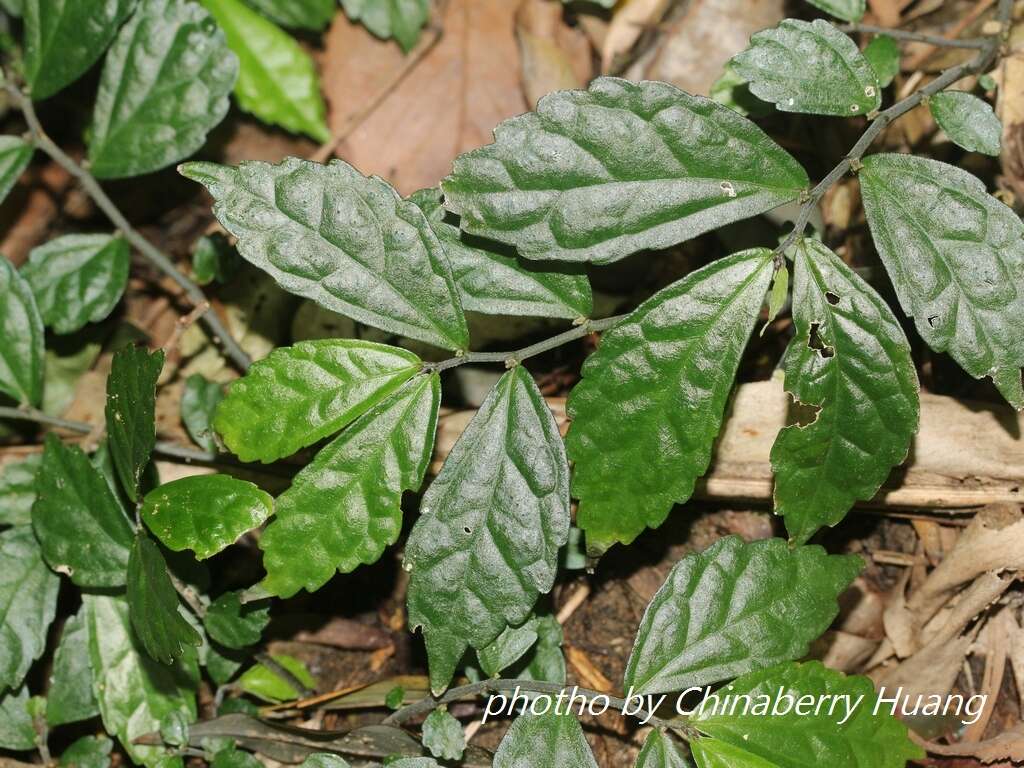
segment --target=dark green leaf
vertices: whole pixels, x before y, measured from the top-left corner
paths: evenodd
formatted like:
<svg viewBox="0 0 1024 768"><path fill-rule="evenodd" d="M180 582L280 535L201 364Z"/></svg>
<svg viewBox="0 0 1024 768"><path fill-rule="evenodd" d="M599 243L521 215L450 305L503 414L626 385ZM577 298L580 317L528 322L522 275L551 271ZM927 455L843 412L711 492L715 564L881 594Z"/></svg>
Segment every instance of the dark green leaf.
<svg viewBox="0 0 1024 768"><path fill-rule="evenodd" d="M163 748L136 744L135 739L145 734L158 731L162 720L174 711L181 711L190 722L196 715L195 692L199 679L195 653L190 650L172 666L165 666L150 659L135 639L132 632L128 604L123 597L86 593L83 598L89 635L90 661L93 672L93 686L106 732L116 736L133 761L151 768L181 768L181 758L169 758Z"/></svg>
<svg viewBox="0 0 1024 768"><path fill-rule="evenodd" d="M401 686L396 686L387 692L384 700L385 706L392 710L397 710L402 707L405 702L405 689Z"/></svg>
<svg viewBox="0 0 1024 768"><path fill-rule="evenodd" d="M6 257L0 256L0 392L11 396L20 403L38 405L42 397L44 356L44 335L43 324L30 287Z"/></svg>
<svg viewBox="0 0 1024 768"><path fill-rule="evenodd" d="M84 610L80 611L65 622L54 658L48 691L47 723L52 727L88 719L98 714L99 710L93 691L89 652L88 630Z"/></svg>
<svg viewBox="0 0 1024 768"><path fill-rule="evenodd" d="M135 4L135 0L24 0L24 75L33 100L45 99L79 78L98 60Z"/></svg>
<svg viewBox="0 0 1024 768"><path fill-rule="evenodd" d="M135 176L162 169L191 155L205 143L208 132L226 116L230 92L238 73L238 63L212 19L198 4L184 0L145 0L121 29L106 57L89 133L88 152L91 173L100 178L117 178Z"/></svg>
<svg viewBox="0 0 1024 768"><path fill-rule="evenodd" d="M481 668L488 677L498 677L503 670L508 668L521 659L538 641L537 625L538 621L537 617L532 617L520 626L509 626L491 643L477 650L477 658Z"/></svg>
<svg viewBox="0 0 1024 768"><path fill-rule="evenodd" d="M375 35L384 39L395 38L405 52L409 52L418 42L422 28L429 18L430 10L429 0L341 0L341 4L350 19L360 22Z"/></svg>
<svg viewBox="0 0 1024 768"><path fill-rule="evenodd" d="M214 452L218 449L213 433L213 421L215 410L224 397L223 387L220 383L207 380L200 374L196 373L189 376L185 383L180 402L181 418L191 438L205 450Z"/></svg>
<svg viewBox="0 0 1024 768"><path fill-rule="evenodd" d="M108 768L111 764L111 752L114 744L110 739L102 736L83 736L71 744L61 755L58 764L61 768Z"/></svg>
<svg viewBox="0 0 1024 768"><path fill-rule="evenodd" d="M580 500L576 522L585 532L589 552L599 554L617 542L629 543L647 527L659 527L675 503L685 502L693 492L695 481L707 470L739 361L761 307L772 273L771 253L766 249L751 249L714 262L655 294L624 320L603 335L599 348L583 365L583 379L570 394L567 409L573 421L565 442L574 467L573 492Z"/></svg>
<svg viewBox="0 0 1024 768"><path fill-rule="evenodd" d="M446 221L439 189L420 190L409 198L422 210L431 228L441 243L448 258L464 309L486 314L555 317L574 319L590 316L593 308L591 289L586 274L580 266L573 265L530 262L518 256L512 248L462 234L458 227Z"/></svg>
<svg viewBox="0 0 1024 768"><path fill-rule="evenodd" d="M202 285L215 281L222 283L228 282L235 274L242 261L236 250L224 235L219 234L200 237L194 247L192 257L193 272L197 282Z"/></svg>
<svg viewBox="0 0 1024 768"><path fill-rule="evenodd" d="M857 22L863 17L866 11L866 0L808 0L811 4L820 9L833 16L849 22Z"/></svg>
<svg viewBox="0 0 1024 768"><path fill-rule="evenodd" d="M42 460L42 454L28 454L23 458L3 463L0 468L0 525L23 525L31 522L31 508L36 496L35 491L35 478Z"/></svg>
<svg viewBox="0 0 1024 768"><path fill-rule="evenodd" d="M466 349L468 334L451 271L442 248L416 204L402 200L382 179L364 177L347 164L337 160L326 166L291 158L277 165L249 161L236 168L193 162L182 167L182 174L207 186L215 200L214 213L225 228L238 238L238 250L244 258L270 274L285 290L312 299L325 308L385 330L449 349Z"/></svg>
<svg viewBox="0 0 1024 768"><path fill-rule="evenodd" d="M462 216L461 225L466 231L513 245L527 258L609 263L643 249L662 249L734 221L748 218L797 198L809 183L804 169L756 126L732 110L707 99L689 95L665 83L647 82L636 84L614 78L598 78L587 91L561 91L544 97L535 111L504 122L495 130L495 143L460 156L455 162L453 174L442 183L446 206Z"/></svg>
<svg viewBox="0 0 1024 768"><path fill-rule="evenodd" d="M920 335L936 351L949 353L975 379L990 375L1004 397L1017 409L1024 409L1021 368L1024 363L1024 335L1019 318L1024 317L1024 226L1012 210L988 194L980 179L953 166L930 159L905 155L881 154L866 158L860 176L864 205L876 247L888 271L903 310L913 317Z"/></svg>
<svg viewBox="0 0 1024 768"><path fill-rule="evenodd" d="M523 766L561 766L576 768L598 768L577 719L572 714L546 714L542 715L523 715L517 718L504 736L494 757L493 768L519 768Z"/></svg>
<svg viewBox="0 0 1024 768"><path fill-rule="evenodd" d="M519 365L501 378L454 446L440 472L423 497L420 515L406 543L404 566L410 573L407 602L410 628L423 628L430 665L431 686L435 693L445 690L466 647L481 648L492 642L508 625L519 625L527 619L538 594L551 590L559 549L567 541L569 522L569 472L561 438L553 417L529 372Z"/></svg>
<svg viewBox="0 0 1024 768"><path fill-rule="evenodd" d="M793 314L796 331L784 358L786 389L801 406L818 410L812 423L787 426L780 431L770 454L775 480L774 498L776 513L783 515L792 541L804 543L823 525L837 525L856 501L872 499L893 468L906 458L919 421L919 386L909 343L887 303L820 241L805 239L796 248Z"/></svg>
<svg viewBox="0 0 1024 768"><path fill-rule="evenodd" d="M160 550L143 532L136 537L128 565L127 576L127 599L130 611L131 623L137 637L150 657L164 664L171 664L185 653L187 646L201 646L202 638L181 614L178 596L167 570L166 563Z"/></svg>
<svg viewBox="0 0 1024 768"><path fill-rule="evenodd" d="M428 715L422 726L422 740L424 745L434 757L446 760L460 760L466 747L465 735L461 724L443 707L439 707Z"/></svg>
<svg viewBox="0 0 1024 768"><path fill-rule="evenodd" d="M263 768L263 764L252 755L247 752L236 749L233 744L225 749L217 751L211 764L212 768Z"/></svg>
<svg viewBox="0 0 1024 768"><path fill-rule="evenodd" d="M554 616L544 615L537 618L538 642L520 663L526 666L516 666L515 677L564 684L566 680L566 668L564 655L562 650L563 634L561 625Z"/></svg>
<svg viewBox="0 0 1024 768"><path fill-rule="evenodd" d="M259 664L249 669L238 679L237 684L241 690L266 701L277 702L298 698L299 693L291 683L263 664ZM274 654L271 658L309 689L315 689L315 682L305 665L299 660L291 656Z"/></svg>
<svg viewBox="0 0 1024 768"><path fill-rule="evenodd" d="M906 726L884 711L874 715L876 696L872 681L864 677L847 677L815 661L802 664L784 664L774 668L745 675L726 688L727 692L737 696L750 695L752 704L745 713L745 703L728 712L716 711L709 707L690 719L690 725L721 742L757 756L780 768L804 768L808 766L833 766L837 768L904 768L908 760L922 759L926 754L908 738ZM832 715L827 710L773 715L754 714L756 707L768 701L773 705L782 691L796 702L806 695L813 702L847 696ZM854 702L860 702L852 715L846 707Z"/></svg>
<svg viewBox="0 0 1024 768"><path fill-rule="evenodd" d="M684 756L675 740L665 732L655 729L649 733L639 754L634 768L692 768L692 764Z"/></svg>
<svg viewBox="0 0 1024 768"><path fill-rule="evenodd" d="M164 352L160 350L150 353L143 348L130 345L119 349L113 356L112 368L107 381L105 417L111 457L124 490L132 501L138 500L141 475L149 460L155 441L155 396L156 384L164 363Z"/></svg>
<svg viewBox="0 0 1024 768"><path fill-rule="evenodd" d="M852 116L872 113L881 107L881 88L877 76L852 39L830 23L819 19L811 22L787 18L774 28L759 32L751 37L750 46L731 60L738 74L749 82L751 92L762 100L774 103L780 111L842 116Z"/></svg>
<svg viewBox="0 0 1024 768"><path fill-rule="evenodd" d="M28 263L22 268L22 274L31 287L44 323L58 333L65 334L78 330L90 322L98 322L106 318L118 303L127 283L130 263L130 248L123 238L106 235L65 235L31 250Z"/></svg>
<svg viewBox="0 0 1024 768"><path fill-rule="evenodd" d="M21 751L36 749L36 735L28 708L29 698L26 686L22 686L16 690L10 690L0 693L0 748Z"/></svg>
<svg viewBox="0 0 1024 768"><path fill-rule="evenodd" d="M838 613L837 599L864 565L858 556L829 555L818 546L789 547L785 541L776 538L746 543L735 535L721 539L701 553L689 554L675 565L644 614L625 673L624 686L642 694L663 693L713 683L804 656L812 640L818 638Z"/></svg>
<svg viewBox="0 0 1024 768"><path fill-rule="evenodd" d="M162 485L146 494L140 510L141 518L157 538L171 551L192 550L200 561L212 556L235 542L245 533L261 525L273 512L273 498L252 483L222 473L184 477Z"/></svg>
<svg viewBox="0 0 1024 768"><path fill-rule="evenodd" d="M36 479L37 497L32 509L33 525L47 563L54 569L69 576L76 585L84 587L117 587L125 584L125 573L133 540L133 530L120 504L102 475L77 446L66 445L52 432L47 434L43 461Z"/></svg>
<svg viewBox="0 0 1024 768"><path fill-rule="evenodd" d="M966 150L994 156L998 156L1001 151L1002 124L988 103L972 94L960 91L946 91L933 95L929 101L929 107L936 122L952 141Z"/></svg>
<svg viewBox="0 0 1024 768"><path fill-rule="evenodd" d="M0 139L0 203L5 199L31 160L34 150L33 145L19 137L2 135Z"/></svg>
<svg viewBox="0 0 1024 768"><path fill-rule="evenodd" d="M245 0L248 4L276 23L285 27L307 29L318 31L323 30L331 20L337 7L335 0Z"/></svg>
<svg viewBox="0 0 1024 768"><path fill-rule="evenodd" d="M217 685L223 685L231 680L246 661L248 656L244 653L236 650L220 647L215 642L210 644L207 651L206 668L212 681ZM229 699L225 701L233 701Z"/></svg>
<svg viewBox="0 0 1024 768"><path fill-rule="evenodd" d="M269 606L263 604L253 603L242 604L239 598L240 592L226 592L215 600L208 608L203 620L207 631L213 640L231 649L242 649L255 644L261 639L262 632L269 621Z"/></svg>
<svg viewBox="0 0 1024 768"><path fill-rule="evenodd" d="M244 377L235 381L217 410L213 424L228 447L244 461L272 461L292 454L296 451L336 432L394 392L422 367L417 355L400 348L350 339L302 341L292 347L275 349L268 357L255 363Z"/></svg>
<svg viewBox="0 0 1024 768"><path fill-rule="evenodd" d="M276 501L276 517L260 538L267 575L262 584L270 593L287 597L304 588L313 593L338 571L348 572L379 559L385 548L396 541L402 529L401 492L419 490L432 454L440 397L440 381L437 374L418 378L362 416L324 449L295 477L291 487Z"/></svg>
<svg viewBox="0 0 1024 768"><path fill-rule="evenodd" d="M863 55L875 72L881 87L887 87L893 80L900 70L901 51L897 42L892 36L882 34L873 38L863 51Z"/></svg>

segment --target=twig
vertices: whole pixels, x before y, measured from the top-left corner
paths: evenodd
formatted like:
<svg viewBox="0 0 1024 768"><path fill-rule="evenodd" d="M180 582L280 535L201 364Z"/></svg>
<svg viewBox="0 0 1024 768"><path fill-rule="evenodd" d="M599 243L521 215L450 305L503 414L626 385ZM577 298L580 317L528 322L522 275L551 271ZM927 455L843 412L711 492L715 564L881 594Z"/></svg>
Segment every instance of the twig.
<svg viewBox="0 0 1024 768"><path fill-rule="evenodd" d="M204 618L207 612L207 608L197 592L190 586L182 581L169 570L168 573L175 589L189 606L195 615L202 619Z"/></svg>
<svg viewBox="0 0 1024 768"><path fill-rule="evenodd" d="M3 85L13 103L22 113L28 126L34 145L80 182L82 187L112 223L143 256L180 287L194 306L207 305L207 311L201 316L215 342L220 344L227 355L241 371L246 371L252 361L234 339L209 304L202 290L176 267L170 258L135 230L88 170L65 153L45 132L35 112L31 99L9 81Z"/></svg>
<svg viewBox="0 0 1024 768"><path fill-rule="evenodd" d="M989 43L989 38L983 37L964 39L952 39L947 37L858 23L851 23L839 26L841 30L847 33L864 33L886 35L900 41L928 43L933 46L966 49L982 49Z"/></svg>
<svg viewBox="0 0 1024 768"><path fill-rule="evenodd" d="M951 39L956 38L994 4L995 0L978 0L977 4L968 13L961 17L955 25L944 33L944 39ZM937 50L938 46L933 44L924 48L916 54L910 57L906 63L909 70L919 69ZM1009 14L1003 21L1009 21Z"/></svg>

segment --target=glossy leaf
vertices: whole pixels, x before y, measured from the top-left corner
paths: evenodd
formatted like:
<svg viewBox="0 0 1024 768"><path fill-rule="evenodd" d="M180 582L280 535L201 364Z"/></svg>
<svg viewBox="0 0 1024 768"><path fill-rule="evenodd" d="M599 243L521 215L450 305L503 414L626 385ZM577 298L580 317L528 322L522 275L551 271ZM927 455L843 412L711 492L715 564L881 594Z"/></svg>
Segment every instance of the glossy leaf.
<svg viewBox="0 0 1024 768"><path fill-rule="evenodd" d="M217 407L224 397L223 386L218 382L207 380L202 374L196 373L189 376L182 391L180 406L181 418L191 438L206 451L217 452L217 445L213 433L213 418Z"/></svg>
<svg viewBox="0 0 1024 768"><path fill-rule="evenodd" d="M332 19L337 7L335 0L246 0L247 4L277 24L286 27L322 31Z"/></svg>
<svg viewBox="0 0 1024 768"><path fill-rule="evenodd" d="M776 27L756 33L751 38L749 47L732 59L732 64L739 75L749 81L751 92L762 100L774 103L780 111L841 116L867 115L881 107L881 88L877 76L852 39L830 23L820 19L810 22L787 18Z"/></svg>
<svg viewBox="0 0 1024 768"><path fill-rule="evenodd" d="M210 604L203 619L204 625L211 639L230 649L242 649L258 643L265 628L269 622L269 606L256 603L241 604L240 599L240 592L226 592Z"/></svg>
<svg viewBox="0 0 1024 768"><path fill-rule="evenodd" d="M625 673L624 688L634 687L639 694L664 693L713 683L803 656L838 613L837 599L861 570L863 563L858 556L829 555L818 546L789 547L785 541L776 538L746 543L734 535L719 540L703 552L687 555L675 565L645 611Z"/></svg>
<svg viewBox="0 0 1024 768"><path fill-rule="evenodd" d="M501 378L454 446L440 472L423 497L420 515L406 543L404 566L410 573L407 601L410 628L422 628L428 652L431 686L435 693L445 690L466 647L482 648L491 642L508 626L525 622L539 593L550 591L556 570L558 550L567 541L569 524L569 471L557 425L533 379L522 366L515 367Z"/></svg>
<svg viewBox="0 0 1024 768"><path fill-rule="evenodd" d="M42 463L37 476L36 485L37 497L32 509L33 526L44 556L51 568L70 577L73 583L82 587L116 587L125 585L125 573L133 540L133 530L118 499L113 494L106 480L77 445L64 444L54 433L48 433Z"/></svg>
<svg viewBox="0 0 1024 768"><path fill-rule="evenodd" d="M338 572L348 572L379 559L385 548L395 543L402 529L401 499L403 491L418 491L432 455L440 397L440 379L435 375L418 378L362 416L324 449L295 477L290 488L276 501L276 517L260 538L267 575L261 585L273 594L287 597L304 588L313 593Z"/></svg>
<svg viewBox="0 0 1024 768"><path fill-rule="evenodd" d="M996 156L1000 155L1001 147L1002 124L990 105L985 101L969 93L961 91L944 91L932 96L928 102L931 113L939 127L945 132L949 139L966 150Z"/></svg>
<svg viewBox="0 0 1024 768"><path fill-rule="evenodd" d="M181 712L188 722L196 718L195 690L198 684L199 675L194 651L189 651L171 667L151 660L134 636L129 617L129 608L126 598L103 594L85 593L83 600L89 636L90 662L93 673L93 687L106 731L117 738L132 760L150 768L181 768L181 758L169 758L162 746L143 746L134 742L140 736L158 731L162 720L173 712Z"/></svg>
<svg viewBox="0 0 1024 768"><path fill-rule="evenodd" d="M31 522L31 508L36 496L35 491L35 478L42 460L41 454L35 453L0 465L0 525L22 525Z"/></svg>
<svg viewBox="0 0 1024 768"><path fill-rule="evenodd" d="M107 235L65 235L31 250L28 263L22 268L22 274L31 287L44 324L58 333L65 334L78 330L90 322L99 322L107 317L119 301L127 283L130 264L130 248L124 239Z"/></svg>
<svg viewBox="0 0 1024 768"><path fill-rule="evenodd" d="M195 162L181 167L182 174L207 186L215 200L214 213L224 227L237 238L240 255L272 276L286 291L315 300L323 307L384 330L450 349L465 349L468 344L468 334L451 271L442 248L417 206L402 199L380 178L368 178L340 160L325 166L289 157L277 166L251 161L235 168Z"/></svg>
<svg viewBox="0 0 1024 768"><path fill-rule="evenodd" d="M24 76L34 100L46 99L79 78L97 61L110 43L121 24L133 9L136 0L24 0Z"/></svg>
<svg viewBox="0 0 1024 768"><path fill-rule="evenodd" d="M803 406L819 410L811 423L782 428L770 453L775 480L775 512L784 516L791 540L802 544L823 525L835 526L856 502L872 498L895 467L906 459L919 421L919 387L910 345L887 303L820 241L804 239L796 249L793 312L796 333L784 357L786 390Z"/></svg>
<svg viewBox="0 0 1024 768"><path fill-rule="evenodd" d="M47 631L55 615L57 594L59 585L58 577L47 568L31 528L27 526L17 526L0 532L0 614L3 618L0 628L0 693L19 687L31 664L45 651Z"/></svg>
<svg viewBox="0 0 1024 768"><path fill-rule="evenodd" d="M375 35L383 39L394 38L405 52L409 52L418 42L422 28L430 17L430 0L340 0L342 7L350 19L361 23Z"/></svg>
<svg viewBox="0 0 1024 768"><path fill-rule="evenodd" d="M465 735L461 724L443 707L439 707L428 715L422 726L422 738L423 744L435 758L447 760L457 760L461 759L466 746Z"/></svg>
<svg viewBox="0 0 1024 768"><path fill-rule="evenodd" d="M50 727L86 720L98 714L99 710L92 686L92 673L90 664L88 631L84 609L70 617L64 625L54 658L48 690L47 722Z"/></svg>
<svg viewBox="0 0 1024 768"><path fill-rule="evenodd" d="M281 458L334 433L394 392L421 368L417 355L400 348L350 339L326 340L300 342L292 347L278 348L266 358L253 364L246 375L232 384L227 396L217 408L214 425L228 447L244 461L260 460L266 462Z"/></svg>
<svg viewBox="0 0 1024 768"><path fill-rule="evenodd" d="M122 487L133 502L139 498L139 484L142 473L149 461L152 449L155 444L155 396L156 384L164 363L164 353L161 349L150 354L145 348L128 345L114 353L111 371L107 380L105 417L111 457Z"/></svg>
<svg viewBox="0 0 1024 768"><path fill-rule="evenodd" d="M637 758L634 768L692 768L692 764L683 754L675 740L666 733L655 728L649 733Z"/></svg>
<svg viewBox="0 0 1024 768"><path fill-rule="evenodd" d="M525 258L610 263L642 249L665 248L732 222L757 215L798 197L809 183L802 167L752 123L730 109L705 98L691 96L666 83L635 83L608 77L596 79L587 91L561 91L544 97L534 112L507 120L495 129L495 143L458 157L452 174L442 183L446 207L462 216L461 227L468 232L514 245Z"/></svg>
<svg viewBox="0 0 1024 768"><path fill-rule="evenodd" d="M111 764L111 754L113 747L113 743L110 739L100 736L82 736L75 741L61 754L58 764L59 768L108 768Z"/></svg>
<svg viewBox="0 0 1024 768"><path fill-rule="evenodd" d="M43 324L30 287L6 257L0 257L0 392L9 395L21 404L38 405L42 397L44 356L44 333Z"/></svg>
<svg viewBox="0 0 1024 768"><path fill-rule="evenodd" d="M523 766L562 766L576 768L598 768L576 716L569 714L551 714L537 715L527 714L517 718L505 734L494 757L493 768L519 768Z"/></svg>
<svg viewBox="0 0 1024 768"><path fill-rule="evenodd" d="M599 555L616 542L629 543L647 527L659 527L675 503L685 502L693 492L695 481L707 470L739 362L772 277L771 254L767 249L753 249L714 262L655 294L615 327L603 334L598 351L583 364L583 379L571 392L566 409L573 421L565 442L569 457L574 462L573 493L580 501L575 523L586 532L588 551Z"/></svg>
<svg viewBox="0 0 1024 768"><path fill-rule="evenodd" d="M1004 397L1017 409L1024 409L1021 368L1024 363L1024 335L1019 318L1024 317L1024 225L1012 210L985 192L985 187L976 177L953 166L930 159L903 155L881 154L867 157L859 175L865 208L875 244L889 274L903 310L912 317L921 336L936 351L949 353L975 379L990 375Z"/></svg>
<svg viewBox="0 0 1024 768"><path fill-rule="evenodd" d="M233 278L242 262L241 258L234 247L223 234L216 233L199 238L193 248L192 259L192 268L196 282L204 286L214 281L225 283Z"/></svg>
<svg viewBox="0 0 1024 768"><path fill-rule="evenodd" d="M854 22L860 21L866 11L866 0L808 0L809 3L831 15L845 21Z"/></svg>
<svg viewBox="0 0 1024 768"><path fill-rule="evenodd" d="M882 708L877 716L873 713L876 697L874 686L869 678L856 676L847 677L815 661L802 664L787 664L745 675L725 689L732 695L749 695L754 703L745 714L743 704L731 712L705 710L691 718L689 723L700 731L740 750L757 756L780 768L804 768L809 765L832 766L836 768L904 768L908 761L922 759L926 754L909 739L906 726ZM754 714L754 707L777 700L780 691L795 698L793 711L778 716ZM815 702L847 695L834 714L812 711ZM795 709L805 695L813 702L810 712ZM847 704L855 702L860 702L853 714L848 716Z"/></svg>
<svg viewBox="0 0 1024 768"><path fill-rule="evenodd" d="M202 4L213 16L224 33L228 45L238 58L239 68L234 90L238 106L266 123L279 126L295 133L304 133L319 142L326 142L331 136L324 119L326 111L314 62L297 41L272 22L251 9L240 0L201 0Z"/></svg>
<svg viewBox="0 0 1024 768"><path fill-rule="evenodd" d="M32 145L20 137L0 135L0 202L3 202L31 160L34 150Z"/></svg>
<svg viewBox="0 0 1024 768"><path fill-rule="evenodd" d="M863 50L863 55L875 72L881 87L887 87L893 80L900 70L901 54L898 42L889 35L876 35Z"/></svg>
<svg viewBox="0 0 1024 768"><path fill-rule="evenodd" d="M266 701L278 702L297 698L299 693L291 683L263 664L257 664L245 672L236 683L241 690ZM309 689L315 689L315 682L304 664L292 656L275 654L271 658Z"/></svg>
<svg viewBox="0 0 1024 768"><path fill-rule="evenodd" d="M698 768L780 768L779 766L731 744L708 738L701 738L690 741L690 748Z"/></svg>
<svg viewBox="0 0 1024 768"><path fill-rule="evenodd" d="M191 155L205 143L207 133L221 121L228 110L228 96L238 74L238 63L210 16L198 4L184 0L145 0L120 30L105 59L88 138L88 155L91 173L100 178L118 178L136 176L164 168Z"/></svg>
<svg viewBox="0 0 1024 768"><path fill-rule="evenodd" d="M11 690L0 692L0 749L20 751L32 750L36 748L36 735L28 708L29 699L27 687L22 686L16 690ZM9 761L17 766L16 761Z"/></svg>
<svg viewBox="0 0 1024 768"><path fill-rule="evenodd" d="M235 542L245 533L261 525L273 512L273 498L252 483L222 473L184 477L164 484L146 494L140 510L141 519L159 540L171 551L192 550L200 561L212 556Z"/></svg>

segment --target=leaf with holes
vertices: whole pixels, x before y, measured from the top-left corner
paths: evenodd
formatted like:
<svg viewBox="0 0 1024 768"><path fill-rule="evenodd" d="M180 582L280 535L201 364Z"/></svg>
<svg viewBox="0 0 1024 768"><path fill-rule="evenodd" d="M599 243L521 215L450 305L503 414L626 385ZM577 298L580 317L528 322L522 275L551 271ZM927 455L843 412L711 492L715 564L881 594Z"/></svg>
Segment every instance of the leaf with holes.
<svg viewBox="0 0 1024 768"><path fill-rule="evenodd" d="M16 460L3 463L0 468L0 525L23 525L31 522L31 508L36 498L35 485L35 478L42 460L41 454L35 453Z"/></svg>
<svg viewBox="0 0 1024 768"><path fill-rule="evenodd" d="M182 174L207 186L215 200L214 213L224 227L237 238L240 255L272 276L286 291L314 300L323 307L384 330L450 349L466 349L469 334L444 250L416 205L400 199L395 191L379 177L368 178L340 160L324 166L290 157L277 166L258 162L243 163L236 168L196 162L182 166Z"/></svg>
<svg viewBox="0 0 1024 768"><path fill-rule="evenodd" d="M797 198L809 183L804 169L755 125L732 110L706 98L689 95L666 83L628 81L606 77L595 80L588 90L554 92L541 100L536 111L507 120L495 129L495 143L462 155L455 162L453 174L442 183L446 207L462 216L461 227L468 232L516 246L526 258L610 263L639 250L665 248L737 220L749 218Z"/></svg>
<svg viewBox="0 0 1024 768"><path fill-rule="evenodd" d="M759 32L751 37L750 46L732 59L732 64L739 75L749 81L751 92L762 100L774 103L780 111L841 116L868 114L881 107L881 88L878 77L853 40L830 23L819 19L811 23L787 18L774 28Z"/></svg>
<svg viewBox="0 0 1024 768"><path fill-rule="evenodd" d="M0 393L8 394L20 403L37 406L42 398L44 362L44 327L31 288L6 257L0 256Z"/></svg>
<svg viewBox="0 0 1024 768"><path fill-rule="evenodd" d="M99 710L92 687L92 675L89 657L88 630L84 610L80 609L78 613L68 619L64 625L54 658L48 691L46 719L50 727L86 720L98 714Z"/></svg>
<svg viewBox="0 0 1024 768"><path fill-rule="evenodd" d="M939 127L946 133L950 140L966 150L994 156L998 156L1001 151L1002 124L990 105L983 100L969 93L961 91L946 91L933 95L928 102L931 113Z"/></svg>
<svg viewBox="0 0 1024 768"><path fill-rule="evenodd" d="M599 555L616 542L629 543L647 527L659 527L674 504L686 501L693 492L695 481L707 470L740 358L762 305L772 274L770 251L754 248L714 262L655 294L603 336L598 351L584 363L582 380L571 393L566 407L572 422L566 441L569 458L574 462L573 493L580 501L576 522L586 533L588 551Z"/></svg>
<svg viewBox="0 0 1024 768"><path fill-rule="evenodd" d="M337 7L335 0L246 0L247 4L277 24L290 28L307 29L317 31L323 30L331 20Z"/></svg>
<svg viewBox="0 0 1024 768"><path fill-rule="evenodd" d="M494 757L493 768L518 768L522 766L571 766L575 768L598 768L578 720L572 714L550 714L538 715L526 714L517 718L505 734Z"/></svg>
<svg viewBox="0 0 1024 768"><path fill-rule="evenodd" d="M645 611L625 673L624 688L645 694L664 693L714 683L803 656L838 613L837 599L861 570L863 563L858 556L829 555L818 546L789 547L785 541L775 538L746 543L735 535L721 539L703 552L687 555L675 565Z"/></svg>
<svg viewBox="0 0 1024 768"><path fill-rule="evenodd" d="M30 162L34 151L33 145L19 137L11 136L0 136L0 202L4 201Z"/></svg>
<svg viewBox="0 0 1024 768"><path fill-rule="evenodd" d="M649 733L637 758L634 768L692 768L690 761L685 758L678 745L667 732L654 729Z"/></svg>
<svg viewBox="0 0 1024 768"><path fill-rule="evenodd" d="M913 317L921 337L936 351L949 353L974 378L990 376L1004 397L1018 410L1024 409L1021 369L1024 364L1024 331L1019 318L1024 317L1024 225L1012 210L987 193L981 181L964 170L930 159L905 155L881 154L867 157L859 175L866 213L874 241L891 279L904 312Z"/></svg>
<svg viewBox="0 0 1024 768"><path fill-rule="evenodd" d="M810 4L835 17L850 22L858 22L864 15L866 11L866 0L807 0Z"/></svg>
<svg viewBox="0 0 1024 768"><path fill-rule="evenodd" d="M394 38L407 54L415 46L419 39L422 27L426 24L430 13L430 0L339 0L347 16L354 21L360 22L373 34L383 39Z"/></svg>
<svg viewBox="0 0 1024 768"><path fill-rule="evenodd" d="M509 625L519 625L527 619L538 595L551 589L556 569L559 548L567 542L569 523L569 474L562 441L552 415L530 374L520 365L503 375L454 446L440 472L423 497L420 515L406 543L404 566L410 573L407 601L410 628L422 628L428 652L431 686L435 694L445 690L465 649L486 647Z"/></svg>
<svg viewBox="0 0 1024 768"><path fill-rule="evenodd" d="M385 548L396 542L402 527L401 492L419 490L432 454L440 397L440 380L436 374L417 378L358 419L324 449L294 479L291 487L276 500L276 517L260 538L267 575L261 585L272 594L287 597L304 588L313 593L338 572L348 572L379 559Z"/></svg>
<svg viewBox="0 0 1024 768"><path fill-rule="evenodd" d="M160 350L150 353L143 348L129 345L115 352L106 388L107 398L105 412L109 450L122 487L132 501L137 501L140 479L155 444L155 389L164 361L164 352Z"/></svg>
<svg viewBox="0 0 1024 768"><path fill-rule="evenodd" d="M802 544L823 525L835 526L856 502L871 499L894 468L906 458L919 421L919 386L909 343L886 302L821 242L804 238L796 248L793 311L796 333L784 356L785 387L802 407L818 409L813 422L805 425L796 424L782 428L771 451L771 461L775 479L775 512L784 516L791 540Z"/></svg>
<svg viewBox="0 0 1024 768"><path fill-rule="evenodd" d="M22 268L22 274L31 287L44 324L58 333L65 334L78 330L90 322L99 322L107 317L119 301L127 283L130 264L130 248L123 238L106 235L65 235L31 250L28 263Z"/></svg>

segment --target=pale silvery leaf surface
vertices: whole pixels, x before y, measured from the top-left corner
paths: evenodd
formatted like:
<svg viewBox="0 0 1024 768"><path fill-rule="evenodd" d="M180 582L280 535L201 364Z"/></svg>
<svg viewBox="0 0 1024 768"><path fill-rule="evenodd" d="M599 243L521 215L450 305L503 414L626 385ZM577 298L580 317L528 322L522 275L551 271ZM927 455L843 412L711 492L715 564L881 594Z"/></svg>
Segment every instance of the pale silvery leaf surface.
<svg viewBox="0 0 1024 768"><path fill-rule="evenodd" d="M848 22L859 22L866 12L866 0L806 0L812 5L833 16Z"/></svg>
<svg viewBox="0 0 1024 768"><path fill-rule="evenodd" d="M394 38L407 54L416 44L422 28L429 18L430 10L430 0L340 0L342 7L350 19L360 22L376 36L385 39Z"/></svg>
<svg viewBox="0 0 1024 768"><path fill-rule="evenodd" d="M100 713L92 687L92 675L89 657L88 634L84 609L79 609L78 613L70 617L64 625L54 657L47 697L47 722L50 727L88 719Z"/></svg>
<svg viewBox="0 0 1024 768"><path fill-rule="evenodd" d="M0 203L5 199L31 160L34 150L34 146L18 136L0 136Z"/></svg>
<svg viewBox="0 0 1024 768"><path fill-rule="evenodd" d="M938 125L953 142L967 150L998 157L1001 150L1002 124L990 105L985 101L971 94L961 91L944 91L932 96L928 102L930 110Z"/></svg>
<svg viewBox="0 0 1024 768"><path fill-rule="evenodd" d="M528 766L556 766L568 768L598 768L577 718L571 714L550 714L541 715L524 714L516 719L506 733L494 757L493 768L524 768Z"/></svg>

